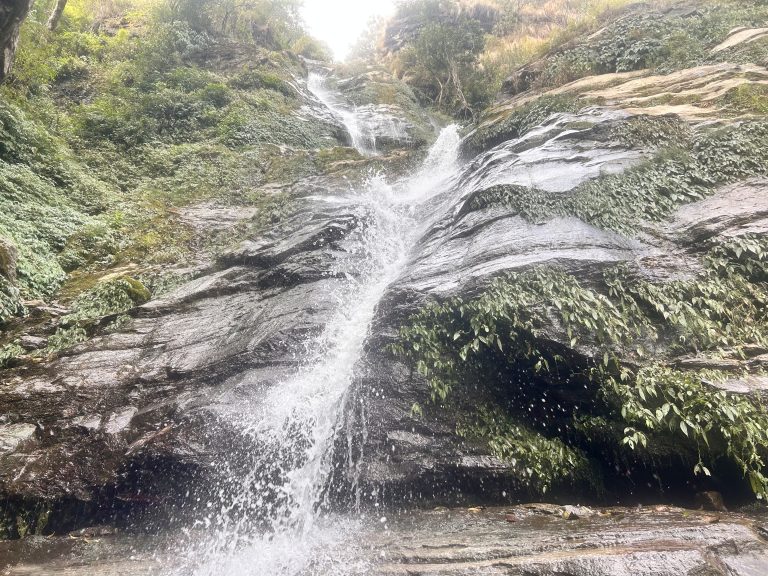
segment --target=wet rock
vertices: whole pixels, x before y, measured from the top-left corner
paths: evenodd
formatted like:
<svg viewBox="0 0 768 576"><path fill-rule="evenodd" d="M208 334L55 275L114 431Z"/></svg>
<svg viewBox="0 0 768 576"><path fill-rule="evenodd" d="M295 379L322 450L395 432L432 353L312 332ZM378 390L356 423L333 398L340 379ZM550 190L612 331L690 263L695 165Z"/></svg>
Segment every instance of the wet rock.
<svg viewBox="0 0 768 576"><path fill-rule="evenodd" d="M727 512L727 511L722 494L716 491L708 491L704 492L700 492L696 494L696 503L704 510L720 512Z"/></svg>
<svg viewBox="0 0 768 576"><path fill-rule="evenodd" d="M74 506L110 510L115 506L123 510L180 503L197 497L196 486L213 486L221 471L221 454L230 453L237 438L230 420L218 411L240 410L249 414L267 390L293 369L306 338L320 332L333 311L340 279L351 277L362 254L354 252L355 234L366 208L354 207L358 213L329 214L323 200L309 200L266 239L246 244L221 258L218 269L210 269L163 297L138 308L127 330L98 337L53 361L0 374L0 410L11 415L11 424L0 427L0 497L52 502L56 511ZM84 515L63 516L57 513L51 524L67 530L94 519ZM47 316L66 312L41 302L27 303L32 313Z"/></svg>
<svg viewBox="0 0 768 576"><path fill-rule="evenodd" d="M31 424L19 423L20 424L0 425L0 456L14 451L24 442L33 438L37 429L35 425Z"/></svg>
<svg viewBox="0 0 768 576"><path fill-rule="evenodd" d="M16 267L18 255L18 250L15 245L8 240L0 237L0 274L6 277L11 282L16 282Z"/></svg>
<svg viewBox="0 0 768 576"><path fill-rule="evenodd" d="M742 44L748 44L763 38L768 35L768 28L736 28L730 32L729 36L721 43L712 49L711 53L714 54Z"/></svg>
<svg viewBox="0 0 768 576"><path fill-rule="evenodd" d="M57 318L69 314L71 310L55 304L49 304L41 300L30 300L21 302L27 310L29 315L36 318L43 318L48 317Z"/></svg>
<svg viewBox="0 0 768 576"><path fill-rule="evenodd" d="M24 335L19 338L19 345L26 350L37 350L45 348L47 346L48 340L47 338L43 337L28 335Z"/></svg>
<svg viewBox="0 0 768 576"><path fill-rule="evenodd" d="M131 406L122 409L110 415L104 427L105 431L109 434L117 434L126 430L130 426L131 421L138 411L136 407Z"/></svg>
<svg viewBox="0 0 768 576"><path fill-rule="evenodd" d="M723 517L718 524L704 524L699 517L686 517L684 511L674 509L665 513L646 511L629 513L624 509L614 509L610 515L590 518L588 522L564 522L556 516L519 516L516 522L503 521L508 512L489 510L482 515L469 517L455 511L447 518L441 518L439 529L428 516L390 521L388 545L376 534L365 541L377 550L386 549L385 559L376 562L373 574L417 574L434 576L460 575L464 574L522 576L608 576L645 574L657 576L676 576L680 574L750 576L763 573L768 567L768 555L763 544L738 516Z"/></svg>
<svg viewBox="0 0 768 576"><path fill-rule="evenodd" d="M594 516L598 513L596 511L587 507L581 506L566 505L562 509L562 517L567 520L583 519L589 517Z"/></svg>
<svg viewBox="0 0 768 576"><path fill-rule="evenodd" d="M114 526L104 525L92 526L69 532L67 536L74 538L93 538L108 537L117 535L118 531Z"/></svg>
<svg viewBox="0 0 768 576"><path fill-rule="evenodd" d="M221 206L210 203L203 203L179 209L177 213L181 221L193 228L198 234L213 231L229 230L241 222L252 219L259 211L253 207L241 207Z"/></svg>
<svg viewBox="0 0 768 576"><path fill-rule="evenodd" d="M683 206L679 208L668 230L675 239L687 245L696 246L719 237L724 238L753 234L768 234L768 179L754 179L724 187L709 198Z"/></svg>

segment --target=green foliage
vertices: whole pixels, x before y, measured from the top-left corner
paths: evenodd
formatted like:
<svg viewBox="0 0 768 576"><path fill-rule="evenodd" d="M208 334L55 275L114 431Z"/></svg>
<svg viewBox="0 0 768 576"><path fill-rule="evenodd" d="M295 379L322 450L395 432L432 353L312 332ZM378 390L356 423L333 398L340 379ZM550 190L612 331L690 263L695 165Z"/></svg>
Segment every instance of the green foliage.
<svg viewBox="0 0 768 576"><path fill-rule="evenodd" d="M84 170L71 156L61 142L46 134L38 123L32 121L21 109L7 102L0 102L0 193L3 209L0 213L0 236L10 238L18 249L18 298L48 298L59 286L66 275L57 257L72 233L93 221L93 214L102 210L109 194L108 189ZM20 310L18 304L10 302L2 307L17 314ZM3 289L3 293L8 297L9 289Z"/></svg>
<svg viewBox="0 0 768 576"><path fill-rule="evenodd" d="M633 116L617 125L612 131L610 140L620 143L629 148L640 149L653 149L679 147L685 145L692 140L693 134L689 124L676 115L668 115L666 116Z"/></svg>
<svg viewBox="0 0 768 576"><path fill-rule="evenodd" d="M47 351L49 353L62 351L88 339L94 327L94 323L104 317L120 314L148 301L152 293L137 279L126 277L98 282L94 287L81 293L73 303L72 312L61 319L60 327L49 340Z"/></svg>
<svg viewBox="0 0 768 576"><path fill-rule="evenodd" d="M0 347L0 368L8 367L14 360L25 353L25 351L22 347L15 343L11 343Z"/></svg>
<svg viewBox="0 0 768 576"><path fill-rule="evenodd" d="M768 125L760 121L695 137L689 149L680 149L660 154L657 159L619 175L607 177L581 185L568 199L566 211L600 227L630 234L643 221L658 221L667 217L679 205L706 197L719 186L747 177L766 174L768 169L764 148L768 143Z"/></svg>
<svg viewBox="0 0 768 576"><path fill-rule="evenodd" d="M562 210L561 203L556 196L548 192L533 188L517 185L498 185L480 191L472 195L464 208L464 212L471 212L495 206L503 206L512 212L521 216L530 222L542 223L555 216Z"/></svg>
<svg viewBox="0 0 768 576"><path fill-rule="evenodd" d="M715 349L719 347L737 347L744 343L768 345L768 292L764 283L768 273L768 238L748 236L730 240L711 249L704 259L705 271L694 281L676 281L660 284L627 279L626 271L614 270L606 273L606 283L612 296L617 300L622 308L634 316L644 315L643 323L648 326L655 322L660 324L675 335L673 348L683 352Z"/></svg>
<svg viewBox="0 0 768 576"><path fill-rule="evenodd" d="M400 13L411 11L421 24L416 35L399 54L399 66L409 79L409 83L426 99L440 108L464 116L474 116L477 105L490 95L476 91L474 95L468 91L479 78L476 62L484 47L484 35L477 21L460 13L454 1L421 0L401 5L399 9Z"/></svg>
<svg viewBox="0 0 768 576"><path fill-rule="evenodd" d="M585 337L607 350L614 343L623 341L636 330L608 298L583 287L571 276L557 270L541 268L522 273L513 273L493 282L480 296L468 302L455 298L441 304L431 304L412 317L400 331L401 342L395 349L415 362L418 371L430 379L433 400L446 400L455 386L467 359L488 349L498 348L509 361L529 360L534 373L549 370L549 359L532 344L552 318L558 318L573 347Z"/></svg>
<svg viewBox="0 0 768 576"><path fill-rule="evenodd" d="M271 90L279 93L288 98L296 98L297 94L296 90L285 80L281 76L274 72L266 70L253 69L243 72L234 77L229 83L232 87L245 90L264 89Z"/></svg>
<svg viewBox="0 0 768 576"><path fill-rule="evenodd" d="M287 49L304 37L300 13L301 2L297 0L256 0L246 3L239 3L232 0L178 0L162 4L159 13L160 20L172 23L182 21L194 30L214 36L220 35L243 42L250 41L280 49Z"/></svg>
<svg viewBox="0 0 768 576"><path fill-rule="evenodd" d="M244 6L223 0L201 4L192 2L148 4L132 0L96 7L88 0L70 0L58 30L51 34L45 27L49 6L39 2L24 25L16 69L0 98L0 234L19 247L17 286L0 278L0 323L23 313L22 299L54 299L69 273L94 274L120 264L174 263L189 257L192 249L217 252L216 241L231 242L232 234L202 239L194 247L190 229L176 216L175 207L212 199L224 204L259 204L258 186L270 179L281 179L276 166L290 162L276 153L272 146L314 149L335 141L333 127L301 115L298 93L292 86L294 76L302 73L302 65L295 55L271 51L300 39L295 1L263 0ZM78 282L69 282L65 298L75 296ZM292 151L281 155L294 158L310 153ZM221 54L232 55L233 61L217 62ZM266 42L264 25L275 45Z"/></svg>
<svg viewBox="0 0 768 576"><path fill-rule="evenodd" d="M705 378L712 380L712 374L685 373L658 366L651 366L639 370L634 383L625 383L613 378L606 378L602 388L609 401L620 408L621 415L627 426L623 442L634 449L637 443L647 444L645 432L660 432L680 438L680 441L692 440L697 446L699 458L694 470L696 474L712 475L705 458L710 462L727 457L739 466L758 499L768 499L768 480L764 455L768 446L768 413L764 407L751 398L718 390L704 383Z"/></svg>
<svg viewBox="0 0 768 576"><path fill-rule="evenodd" d="M768 115L768 86L760 84L744 84L729 91L722 100L727 109L739 114L752 114L762 116Z"/></svg>
<svg viewBox="0 0 768 576"><path fill-rule="evenodd" d="M566 485L577 486L588 486L594 489L600 489L595 479L599 475L583 452L569 445L557 438L549 438L513 420L502 409L481 405L471 416L471 421L460 423L457 429L458 435L469 438L476 438L486 441L493 454L500 459L509 463L518 474L518 478L534 493L544 495L552 488Z"/></svg>
<svg viewBox="0 0 768 576"><path fill-rule="evenodd" d="M763 151L768 144L768 124L762 121L752 122L712 132L697 133L687 140L688 131L671 119L668 124L639 119L616 129L614 135L626 145L647 146L652 139L670 146L659 151L655 158L617 175L606 176L584 183L567 195L554 195L521 186L499 186L475 193L466 209L475 210L494 205L504 205L531 221L536 222L558 216L575 216L598 227L630 235L645 222L665 220L679 205L704 198L721 186L748 177L768 174L768 161Z"/></svg>
<svg viewBox="0 0 768 576"><path fill-rule="evenodd" d="M8 319L23 314L23 307L21 303L21 296L18 287L13 284L4 276L0 274L0 325L4 324Z"/></svg>
<svg viewBox="0 0 768 576"><path fill-rule="evenodd" d="M538 87L560 86L588 75L633 71L648 68L664 73L704 64L726 61L742 63L762 61L767 54L765 45L742 45L713 55L711 49L725 39L730 31L738 27L762 26L768 16L768 7L758 2L742 2L716 3L712 2L704 5L692 14L681 14L647 11L619 19L603 27L594 37L554 49L545 59L545 67L537 82Z"/></svg>
<svg viewBox="0 0 768 576"><path fill-rule="evenodd" d="M428 378L434 402L446 402L466 382L493 382L502 369L515 369L520 387L543 378L568 382L585 378L597 383L602 393L594 399L593 415L574 413L576 429L587 435L596 430L582 424L592 418L606 418L625 428L614 450L643 449L646 458L653 453L648 440L663 444L678 442L682 453L686 444L700 455L694 473L708 473L701 455L705 449L710 464L724 458L740 466L758 496L766 495L763 455L768 448L768 413L752 399L717 391L702 381L714 375L680 372L656 365L636 371L619 361L619 357L641 364L649 344L656 347L655 358L692 352L738 351L745 345L768 346L768 237L749 235L714 244L703 256L703 273L695 279L654 284L620 268L605 270L604 285L589 289L561 270L542 267L520 273L506 274L469 302L456 298L424 307L403 326L394 351L411 361L419 373ZM514 454L516 444L499 444L509 433L492 427L483 437L494 442L494 452ZM552 333L563 335L563 345L586 356L581 363L563 359L561 347L551 344Z"/></svg>

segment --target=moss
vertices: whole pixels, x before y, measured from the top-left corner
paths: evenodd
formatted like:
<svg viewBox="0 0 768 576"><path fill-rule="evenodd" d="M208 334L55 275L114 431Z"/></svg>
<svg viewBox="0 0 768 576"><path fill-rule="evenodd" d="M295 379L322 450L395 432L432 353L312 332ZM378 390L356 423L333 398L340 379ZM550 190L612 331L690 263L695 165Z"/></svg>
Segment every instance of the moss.
<svg viewBox="0 0 768 576"><path fill-rule="evenodd" d="M737 114L752 114L762 116L768 115L768 86L760 84L744 84L736 88L730 89L722 99L722 103L728 110Z"/></svg>
<svg viewBox="0 0 768 576"><path fill-rule="evenodd" d="M318 164L323 170L327 170L339 163L360 161L362 158L358 152L355 149L346 147L332 147L330 148L324 148L319 151L316 158Z"/></svg>

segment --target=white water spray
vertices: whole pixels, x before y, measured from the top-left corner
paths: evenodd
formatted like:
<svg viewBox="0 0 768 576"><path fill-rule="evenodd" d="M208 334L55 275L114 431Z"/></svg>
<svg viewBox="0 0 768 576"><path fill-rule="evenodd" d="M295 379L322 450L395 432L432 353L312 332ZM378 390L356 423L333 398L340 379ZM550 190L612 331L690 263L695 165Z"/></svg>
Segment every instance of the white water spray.
<svg viewBox="0 0 768 576"><path fill-rule="evenodd" d="M347 274L335 293L336 311L319 336L308 343L306 356L296 374L271 389L257 407L248 407L248 413L234 418L245 439L252 444L257 463L245 478L234 478L231 486L222 490L221 500L227 503L211 513L207 529L214 532L213 539L192 554L197 576L271 576L305 574L309 570L342 575L340 566L330 572L321 566L331 545L354 531L347 520L330 520L321 516L320 505L332 471L334 442L340 430L348 394L355 377L355 369L378 304L388 287L404 269L412 245L416 241L420 222L419 205L442 189L442 185L455 174L459 139L456 125L443 130L418 173L392 185L380 176L371 177L362 191L347 196L345 209L355 212L360 223L354 237L356 269L354 275ZM364 138L355 135L359 124L352 111L339 113L361 154L369 152ZM332 104L337 101L326 92L317 91Z"/></svg>

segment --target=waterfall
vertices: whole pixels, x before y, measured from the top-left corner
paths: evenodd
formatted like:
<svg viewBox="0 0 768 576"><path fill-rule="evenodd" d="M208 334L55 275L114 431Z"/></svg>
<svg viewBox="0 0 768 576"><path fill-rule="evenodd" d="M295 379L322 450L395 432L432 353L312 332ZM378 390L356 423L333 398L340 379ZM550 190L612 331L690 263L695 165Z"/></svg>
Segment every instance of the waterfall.
<svg viewBox="0 0 768 576"><path fill-rule="evenodd" d="M350 137L350 143L362 156L374 156L378 154L377 145L377 140L383 139L392 142L410 143L411 139L406 122L399 118L387 112L388 108L369 105L358 108L345 101L341 94L330 91L327 87L327 77L314 72L309 74L307 86L310 91L345 127Z"/></svg>
<svg viewBox="0 0 768 576"><path fill-rule="evenodd" d="M329 275L342 277L334 295L336 310L320 335L308 341L297 372L269 390L258 407L235 423L252 449L255 466L244 478L232 477L220 494L223 504L214 509L204 523L209 535L199 549L187 551L197 576L272 576L302 574L317 563L317 553L354 530L341 520L331 522L323 516L321 502L331 474L334 442L342 427L343 416L359 359L380 299L405 267L411 249L419 234L422 203L445 188L441 186L456 173L459 139L457 126L444 128L419 171L407 178L390 184L382 175L371 176L361 190L352 191L343 198L343 209L355 213L360 223L354 237L357 267L354 274L333 269ZM342 119L360 153L370 153L367 137L361 132L354 111L339 108L340 96L329 93L311 78L317 97ZM338 196L332 198L313 197L312 202L339 202Z"/></svg>
<svg viewBox="0 0 768 576"><path fill-rule="evenodd" d="M307 85L311 93L336 117L340 120L345 127L350 137L352 146L363 156L369 156L375 154L375 138L367 125L353 109L343 101L341 95L330 91L326 87L326 77L312 71L308 78Z"/></svg>

